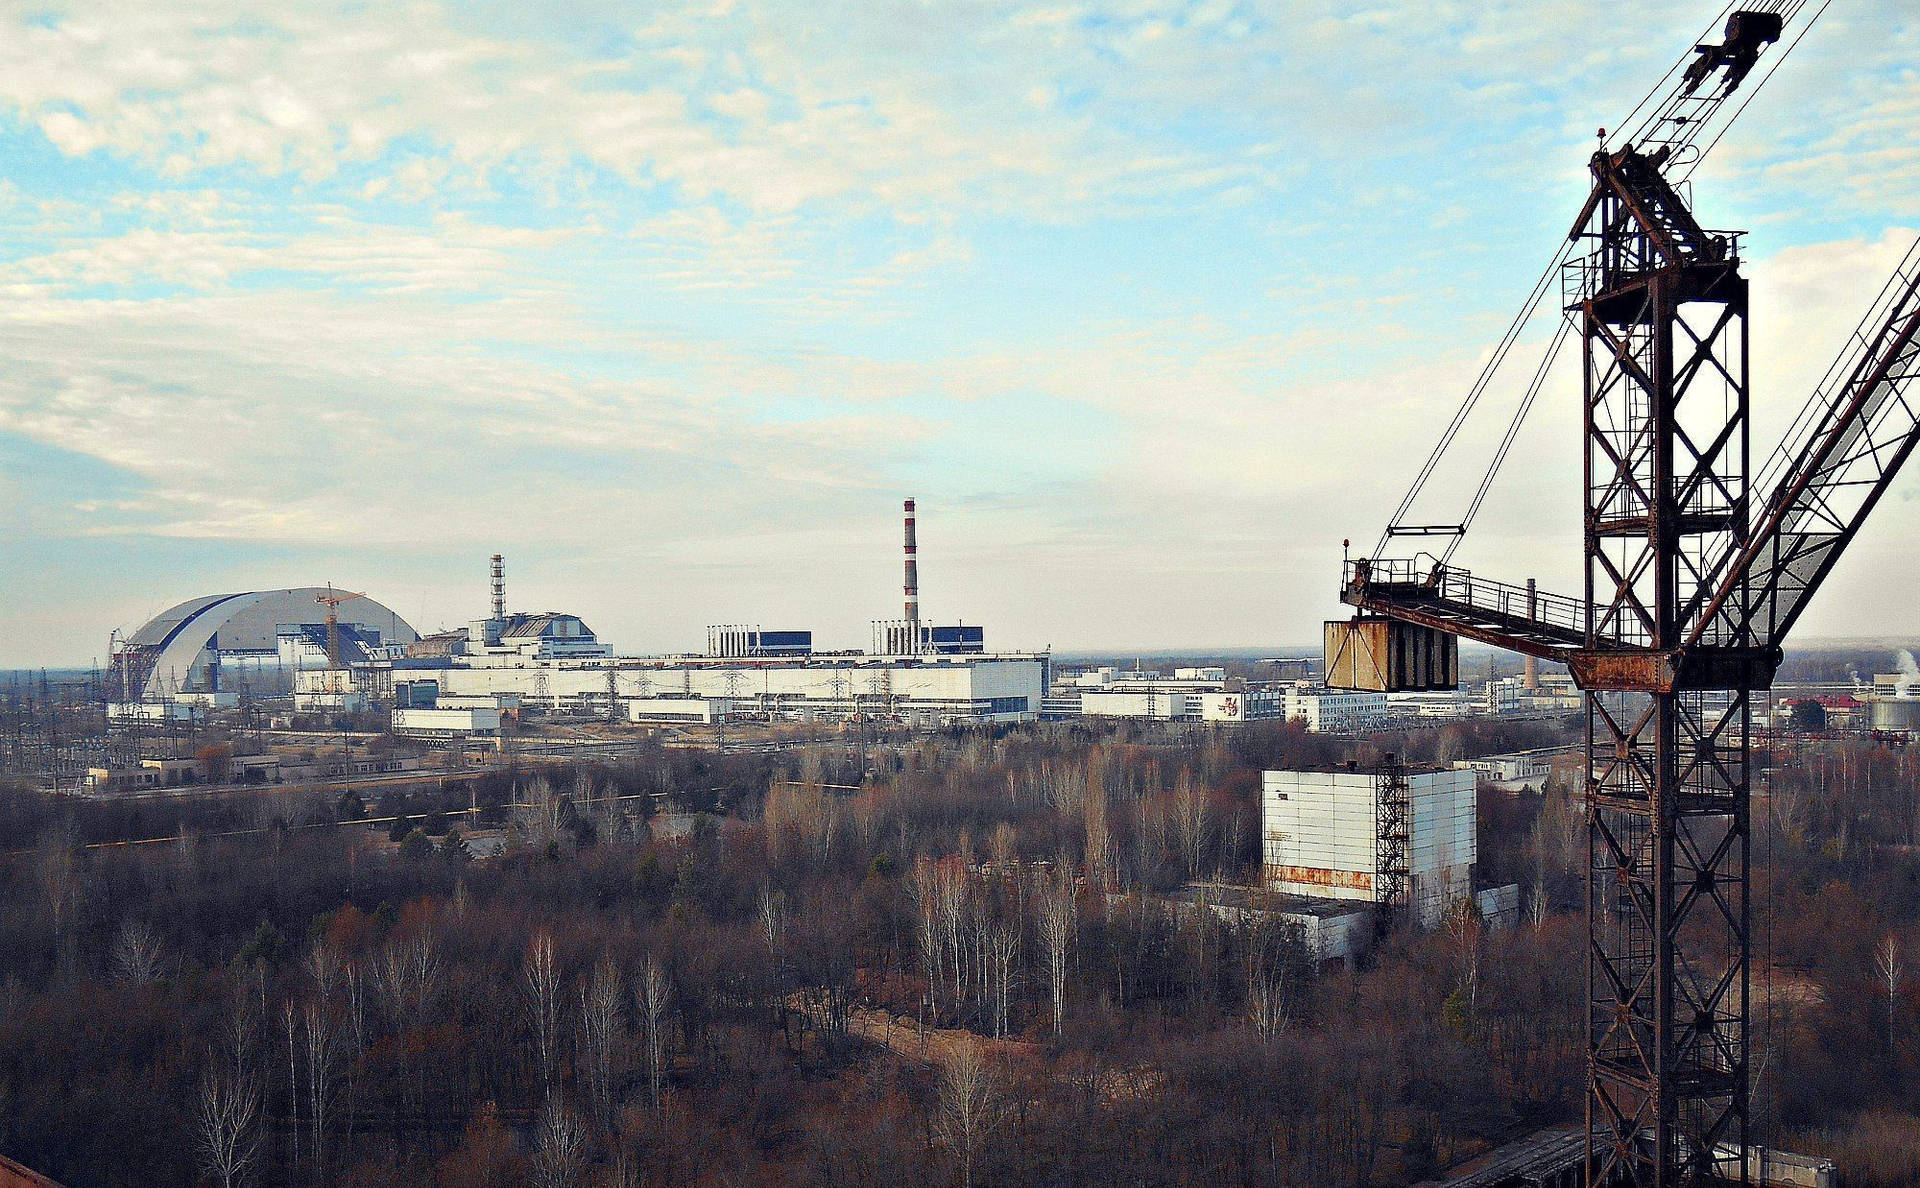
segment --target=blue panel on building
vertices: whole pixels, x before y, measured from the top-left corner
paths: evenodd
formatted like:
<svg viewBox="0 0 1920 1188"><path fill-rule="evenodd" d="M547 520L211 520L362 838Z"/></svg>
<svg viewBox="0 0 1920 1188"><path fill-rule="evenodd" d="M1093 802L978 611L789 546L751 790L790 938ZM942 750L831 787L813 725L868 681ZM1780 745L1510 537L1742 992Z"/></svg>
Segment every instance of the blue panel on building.
<svg viewBox="0 0 1920 1188"><path fill-rule="evenodd" d="M984 628L976 626L952 625L948 626L934 626L923 629L927 644L935 653L975 653L984 651Z"/></svg>
<svg viewBox="0 0 1920 1188"><path fill-rule="evenodd" d="M813 637L811 631L790 631L762 631L757 634L756 649L763 653L792 654L811 654Z"/></svg>

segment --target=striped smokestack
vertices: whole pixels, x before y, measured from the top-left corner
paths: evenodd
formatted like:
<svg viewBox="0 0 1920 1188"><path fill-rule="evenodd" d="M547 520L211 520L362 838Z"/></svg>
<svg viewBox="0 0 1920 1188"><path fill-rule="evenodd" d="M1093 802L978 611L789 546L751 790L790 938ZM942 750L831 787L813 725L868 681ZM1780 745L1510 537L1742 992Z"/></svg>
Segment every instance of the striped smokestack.
<svg viewBox="0 0 1920 1188"><path fill-rule="evenodd" d="M490 569L492 616L494 620L501 620L505 618L504 574L504 560L502 555L496 554L491 557Z"/></svg>
<svg viewBox="0 0 1920 1188"><path fill-rule="evenodd" d="M905 617L911 634L908 646L913 647L918 636L919 614L919 590L917 570L917 555L915 501L911 498L904 500L904 577Z"/></svg>

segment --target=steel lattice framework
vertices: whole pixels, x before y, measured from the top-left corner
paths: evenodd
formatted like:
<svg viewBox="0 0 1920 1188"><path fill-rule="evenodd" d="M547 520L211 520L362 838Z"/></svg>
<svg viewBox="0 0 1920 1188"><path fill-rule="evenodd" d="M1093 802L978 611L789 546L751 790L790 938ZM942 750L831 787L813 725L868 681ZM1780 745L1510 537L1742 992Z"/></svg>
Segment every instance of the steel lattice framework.
<svg viewBox="0 0 1920 1188"><path fill-rule="evenodd" d="M1633 662L1677 648L1712 591L1711 562L1744 546L1748 527L1747 287L1739 271L1736 236L1704 231L1653 159L1631 148L1594 156L1595 189L1579 237L1590 252L1572 265L1584 351L1586 645L1615 653L1610 690L1588 692L1590 1136L1601 1151L1593 1180L1664 1184L1709 1176L1741 1183L1748 1119L1748 706L1743 667L1696 650L1691 673L1669 682L1657 665Z"/></svg>

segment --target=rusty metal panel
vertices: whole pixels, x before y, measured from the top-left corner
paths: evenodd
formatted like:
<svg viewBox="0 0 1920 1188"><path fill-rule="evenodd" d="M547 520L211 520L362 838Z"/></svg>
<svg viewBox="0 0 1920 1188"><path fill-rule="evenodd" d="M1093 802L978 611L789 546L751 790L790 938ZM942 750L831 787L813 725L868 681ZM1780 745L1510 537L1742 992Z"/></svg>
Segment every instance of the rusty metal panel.
<svg viewBox="0 0 1920 1188"><path fill-rule="evenodd" d="M1351 620L1326 621L1324 628L1326 684L1331 688L1378 692L1454 690L1458 682L1458 637L1424 626L1384 617L1361 616Z"/></svg>
<svg viewBox="0 0 1920 1188"><path fill-rule="evenodd" d="M1371 872L1309 867L1275 865L1266 868L1270 880L1277 883L1371 892L1374 887L1374 876Z"/></svg>

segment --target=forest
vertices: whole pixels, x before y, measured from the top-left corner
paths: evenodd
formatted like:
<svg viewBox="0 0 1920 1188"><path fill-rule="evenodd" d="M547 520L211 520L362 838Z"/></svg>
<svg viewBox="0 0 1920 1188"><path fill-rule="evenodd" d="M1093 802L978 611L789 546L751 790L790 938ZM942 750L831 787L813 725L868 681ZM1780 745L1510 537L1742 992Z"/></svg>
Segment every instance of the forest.
<svg viewBox="0 0 1920 1188"><path fill-rule="evenodd" d="M14 788L0 798L0 1102L0 1152L68 1185L247 1185L1060 1184L1407 1185L1537 1126L1577 1120L1583 1103L1585 838L1575 780L1558 772L1544 796L1481 792L1480 882L1522 885L1522 922L1496 931L1466 910L1426 935L1400 930L1360 964L1319 963L1270 918L1166 895L1181 886L1257 881L1261 770L1400 755L1412 762L1570 740L1555 726L1457 726L1347 744L1278 724L1191 731L1045 725L758 754L655 750L616 765L507 768L473 785L384 798L254 796L160 807L78 803ZM1825 742L1778 753L1756 805L1755 1104L1759 1132L1781 1147L1839 1158L1851 1186L1920 1181L1920 753L1876 744ZM475 826L511 821L509 848L477 861L462 839ZM134 835L169 839L142 847L89 844Z"/></svg>

